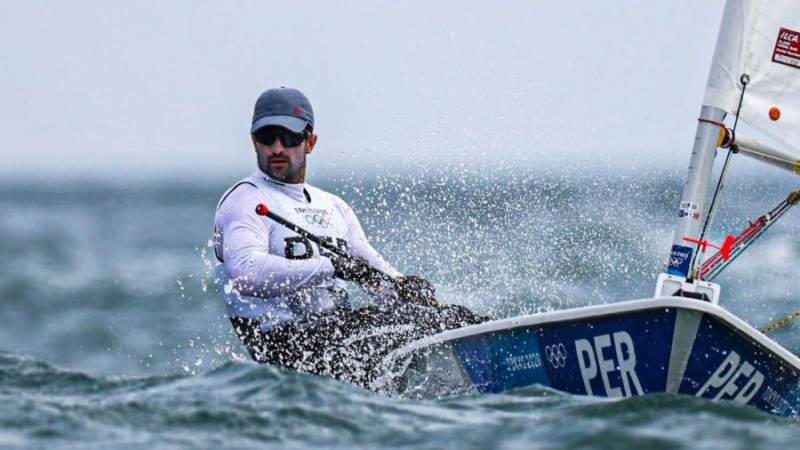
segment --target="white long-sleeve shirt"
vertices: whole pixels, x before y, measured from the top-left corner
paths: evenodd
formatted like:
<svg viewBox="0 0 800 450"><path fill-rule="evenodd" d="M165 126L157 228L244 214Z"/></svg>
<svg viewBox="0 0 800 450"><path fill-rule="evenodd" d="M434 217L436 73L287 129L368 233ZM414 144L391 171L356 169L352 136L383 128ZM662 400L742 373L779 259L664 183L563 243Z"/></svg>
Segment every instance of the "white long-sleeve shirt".
<svg viewBox="0 0 800 450"><path fill-rule="evenodd" d="M392 276L400 276L399 272L386 262L369 243L360 224L351 208L341 198L307 184L286 184L271 179L260 170L234 185L222 197L216 210L214 241L215 254L219 262L217 273L222 283L224 300L230 316L260 319L265 329L275 325L334 307L346 301L345 283L333 276L334 270L330 260L324 257L328 252L290 230L266 217L257 215L255 211L257 204L264 203L273 212L346 250L352 255L362 258L378 269Z"/></svg>

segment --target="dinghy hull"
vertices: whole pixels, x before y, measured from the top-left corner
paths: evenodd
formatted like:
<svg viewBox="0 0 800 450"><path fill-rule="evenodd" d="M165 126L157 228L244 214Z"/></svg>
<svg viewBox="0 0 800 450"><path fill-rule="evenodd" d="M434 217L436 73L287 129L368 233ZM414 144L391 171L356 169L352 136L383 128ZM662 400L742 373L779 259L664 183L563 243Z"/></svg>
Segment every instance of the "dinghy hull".
<svg viewBox="0 0 800 450"><path fill-rule="evenodd" d="M778 344L722 308L703 301L674 297L665 297L580 308L493 321L443 333L411 343L388 356L384 362L387 374L376 387L404 396L425 397L468 392L495 393L532 385L541 385L572 394L611 397L624 397L656 393L678 393L716 400L726 400L753 406L776 415L795 416L800 405L800 360Z"/></svg>

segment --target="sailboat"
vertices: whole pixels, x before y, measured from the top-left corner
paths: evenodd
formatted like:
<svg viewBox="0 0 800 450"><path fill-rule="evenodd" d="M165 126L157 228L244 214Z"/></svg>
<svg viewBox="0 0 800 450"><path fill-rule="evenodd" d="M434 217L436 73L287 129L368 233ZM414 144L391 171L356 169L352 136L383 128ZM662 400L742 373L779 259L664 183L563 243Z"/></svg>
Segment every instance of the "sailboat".
<svg viewBox="0 0 800 450"><path fill-rule="evenodd" d="M779 416L797 416L800 411L800 358L721 306L722 287L711 280L800 199L800 193L791 193L778 207L754 221L738 236L729 236L716 254L703 260L709 243L706 239L729 162L738 155L748 156L782 169L800 173L800 84L800 6L793 0L727 0L696 131L688 173L676 214L677 229L664 272L657 277L654 297L497 320L453 330L414 341L392 352L382 362L385 375L374 382L374 389L414 398L461 393L494 393L536 384L572 394L608 397L627 397L657 393L673 393L748 405ZM726 154L718 181L712 178L716 156ZM735 133L742 123L754 136Z"/></svg>

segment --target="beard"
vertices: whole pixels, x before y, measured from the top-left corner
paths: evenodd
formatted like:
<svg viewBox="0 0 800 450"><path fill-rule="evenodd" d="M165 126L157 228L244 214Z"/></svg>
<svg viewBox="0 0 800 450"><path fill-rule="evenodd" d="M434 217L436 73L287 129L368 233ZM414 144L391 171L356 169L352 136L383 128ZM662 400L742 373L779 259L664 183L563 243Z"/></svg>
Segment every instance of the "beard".
<svg viewBox="0 0 800 450"><path fill-rule="evenodd" d="M288 183L299 183L304 181L305 169L306 164L304 156L301 161L293 161L287 156L282 157L287 163L281 167L272 167L268 158L264 157L262 158L259 154L258 163L260 169L271 178L277 181Z"/></svg>

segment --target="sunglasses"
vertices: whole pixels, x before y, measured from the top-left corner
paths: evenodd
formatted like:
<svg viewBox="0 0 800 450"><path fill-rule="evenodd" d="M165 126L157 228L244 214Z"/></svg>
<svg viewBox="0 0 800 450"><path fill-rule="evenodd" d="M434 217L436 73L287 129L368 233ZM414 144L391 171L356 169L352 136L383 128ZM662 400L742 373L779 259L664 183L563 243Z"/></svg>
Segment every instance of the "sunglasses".
<svg viewBox="0 0 800 450"><path fill-rule="evenodd" d="M303 143L307 137L307 133L304 131L300 133L296 133L281 127L268 126L257 131L254 136L257 141L263 145L272 145L278 138L285 148L295 147Z"/></svg>

